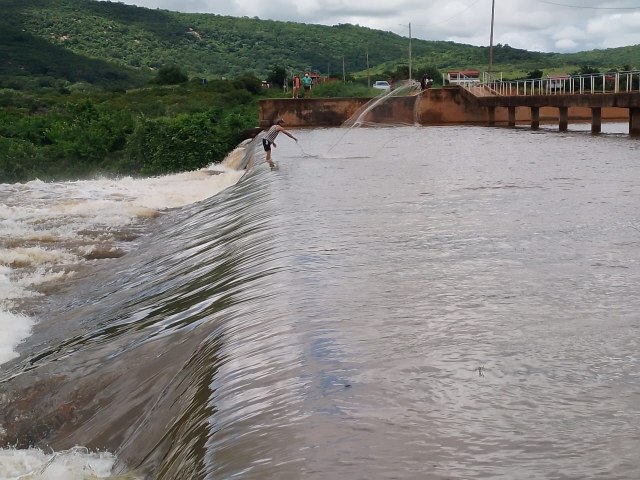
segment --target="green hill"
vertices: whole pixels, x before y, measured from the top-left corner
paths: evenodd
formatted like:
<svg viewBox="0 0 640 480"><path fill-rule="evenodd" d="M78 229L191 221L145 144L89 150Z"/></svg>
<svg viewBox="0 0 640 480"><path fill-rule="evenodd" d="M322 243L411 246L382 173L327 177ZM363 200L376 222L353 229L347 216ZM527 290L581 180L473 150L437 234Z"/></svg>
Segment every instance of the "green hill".
<svg viewBox="0 0 640 480"><path fill-rule="evenodd" d="M346 73L356 76L366 75L368 57L371 75L389 73L408 63L408 39L392 33L351 25L325 26L205 14L188 14L93 0L0 0L0 54L5 60L0 65L0 85L14 88L46 86L62 80L71 84L81 82L119 88L145 83L159 67L175 64L192 77L220 78L252 73L263 78L276 66L289 71L310 68L325 74L342 74L344 63ZM602 69L621 68L625 66L640 67L640 46L572 54L539 53L498 45L494 49L494 71L503 71L508 76L523 75L532 70L557 71L574 71L585 65ZM414 72L428 67L442 71L460 68L486 69L489 48L439 41L428 41L413 39L412 46Z"/></svg>
<svg viewBox="0 0 640 480"><path fill-rule="evenodd" d="M0 30L0 56L3 60L0 69L0 85L16 89L53 86L60 79L73 83L84 82L101 86L114 88L124 88L135 85L140 84L144 77L138 71L124 68L116 64L103 60L89 58L49 42L24 31L8 26L2 26Z"/></svg>

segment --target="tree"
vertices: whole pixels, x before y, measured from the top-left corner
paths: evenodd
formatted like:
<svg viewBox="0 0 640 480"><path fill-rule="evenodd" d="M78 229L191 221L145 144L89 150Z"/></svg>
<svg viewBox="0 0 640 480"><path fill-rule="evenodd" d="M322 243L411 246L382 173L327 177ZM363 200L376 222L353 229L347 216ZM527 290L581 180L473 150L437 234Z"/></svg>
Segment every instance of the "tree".
<svg viewBox="0 0 640 480"><path fill-rule="evenodd" d="M173 65L160 68L154 82L161 85L173 85L185 83L188 81L188 76L178 66Z"/></svg>
<svg viewBox="0 0 640 480"><path fill-rule="evenodd" d="M272 69L267 78L267 79L271 84L282 87L286 81L286 71L284 67L275 65L272 68Z"/></svg>
<svg viewBox="0 0 640 480"><path fill-rule="evenodd" d="M595 74L600 73L598 69L590 65L582 65L578 73L580 75L584 75Z"/></svg>
<svg viewBox="0 0 640 480"><path fill-rule="evenodd" d="M543 71L539 69L535 69L527 73L527 79L531 79L531 80L535 79L539 79L543 77Z"/></svg>
<svg viewBox="0 0 640 480"><path fill-rule="evenodd" d="M252 73L248 72L237 77L236 82L240 87L245 89L251 93L256 94L260 93L261 89L261 80Z"/></svg>
<svg viewBox="0 0 640 480"><path fill-rule="evenodd" d="M442 83L442 75L440 71L436 67L432 66L425 66L416 70L415 78L419 80L425 74L434 81L434 83L438 85Z"/></svg>

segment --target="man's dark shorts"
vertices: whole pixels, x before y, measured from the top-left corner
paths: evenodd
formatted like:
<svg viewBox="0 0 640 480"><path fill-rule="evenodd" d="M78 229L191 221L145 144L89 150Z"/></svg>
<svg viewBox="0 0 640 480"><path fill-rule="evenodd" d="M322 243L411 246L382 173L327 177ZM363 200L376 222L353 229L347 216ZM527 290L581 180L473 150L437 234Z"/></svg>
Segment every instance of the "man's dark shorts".
<svg viewBox="0 0 640 480"><path fill-rule="evenodd" d="M265 139L262 139L263 147L265 151L270 151L271 149L271 142Z"/></svg>

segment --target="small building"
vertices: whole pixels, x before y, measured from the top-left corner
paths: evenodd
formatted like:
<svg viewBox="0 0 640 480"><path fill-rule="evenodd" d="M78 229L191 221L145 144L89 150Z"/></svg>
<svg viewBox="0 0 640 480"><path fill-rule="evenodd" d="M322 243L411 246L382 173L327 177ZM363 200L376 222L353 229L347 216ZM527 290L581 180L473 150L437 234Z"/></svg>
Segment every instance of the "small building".
<svg viewBox="0 0 640 480"><path fill-rule="evenodd" d="M324 77L319 73L310 71L308 72L313 81L313 85L317 85L321 83L324 83Z"/></svg>
<svg viewBox="0 0 640 480"><path fill-rule="evenodd" d="M566 74L562 75L548 76L547 79L549 91L550 90L555 92L560 90L564 90L570 77L570 76Z"/></svg>
<svg viewBox="0 0 640 480"><path fill-rule="evenodd" d="M480 71L476 70L456 70L454 71L449 71L447 74L446 80L449 85L453 85L468 86L476 85L480 83Z"/></svg>

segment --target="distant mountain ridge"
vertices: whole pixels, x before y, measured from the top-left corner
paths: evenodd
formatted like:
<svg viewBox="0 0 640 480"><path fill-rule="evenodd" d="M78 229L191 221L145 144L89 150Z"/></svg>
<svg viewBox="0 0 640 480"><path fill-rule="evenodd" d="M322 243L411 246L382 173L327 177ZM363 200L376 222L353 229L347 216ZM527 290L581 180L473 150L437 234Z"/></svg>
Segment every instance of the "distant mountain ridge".
<svg viewBox="0 0 640 480"><path fill-rule="evenodd" d="M0 56L8 60L0 65L0 84L37 81L43 84L54 79L124 87L144 83L158 67L175 64L192 76L209 77L232 77L248 72L264 77L275 65L296 72L308 68L324 73L343 73L343 63L348 74L357 74L367 70L367 58L372 73L381 73L408 62L408 39L392 33L351 25L326 26L205 14L193 14L151 9L104 1L86 0L0 0ZM640 66L640 45L571 54L531 52L497 44L493 53L494 69L524 72L537 69L579 68L582 64L604 69ZM444 70L462 68L487 68L488 48L443 41L429 41L412 39L413 64Z"/></svg>

